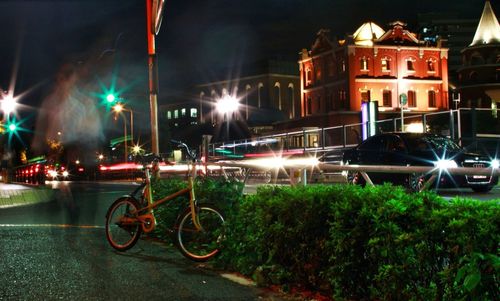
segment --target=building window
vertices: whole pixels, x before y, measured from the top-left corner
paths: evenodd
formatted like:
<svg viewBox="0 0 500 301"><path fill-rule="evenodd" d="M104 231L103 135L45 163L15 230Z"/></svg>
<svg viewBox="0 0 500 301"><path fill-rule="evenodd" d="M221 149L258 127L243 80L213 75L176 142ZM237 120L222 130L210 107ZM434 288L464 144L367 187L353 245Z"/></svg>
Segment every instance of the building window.
<svg viewBox="0 0 500 301"><path fill-rule="evenodd" d="M382 72L390 72L391 68L390 63L390 59L386 58L383 58L381 62L382 70Z"/></svg>
<svg viewBox="0 0 500 301"><path fill-rule="evenodd" d="M342 89L340 90L339 91L339 97L340 103L340 107L344 109L347 108L346 99L346 91Z"/></svg>
<svg viewBox="0 0 500 301"><path fill-rule="evenodd" d="M186 109L184 108L182 109L181 110L181 115L182 117L186 116Z"/></svg>
<svg viewBox="0 0 500 301"><path fill-rule="evenodd" d="M383 106L386 107L391 107L392 105L392 92L389 90L383 90Z"/></svg>
<svg viewBox="0 0 500 301"><path fill-rule="evenodd" d="M412 58L406 60L407 70L409 72L415 72L415 62Z"/></svg>
<svg viewBox="0 0 500 301"><path fill-rule="evenodd" d="M435 108L436 106L436 94L434 90L429 90L428 93L428 106L431 108Z"/></svg>
<svg viewBox="0 0 500 301"><path fill-rule="evenodd" d="M311 115L312 113L312 101L311 96L308 96L306 102L306 115Z"/></svg>
<svg viewBox="0 0 500 301"><path fill-rule="evenodd" d="M319 95L316 100L316 109L315 107L316 110L314 111L319 112L321 111L321 98Z"/></svg>
<svg viewBox="0 0 500 301"><path fill-rule="evenodd" d="M171 111L167 111L167 119L172 119L172 112Z"/></svg>
<svg viewBox="0 0 500 301"><path fill-rule="evenodd" d="M407 95L408 99L408 107L412 107L412 108L416 107L416 92L412 90L409 90Z"/></svg>
<svg viewBox="0 0 500 301"><path fill-rule="evenodd" d="M427 69L428 73L433 73L437 72L435 70L435 62L432 60L428 60L427 63Z"/></svg>
<svg viewBox="0 0 500 301"><path fill-rule="evenodd" d="M361 93L361 100L362 102L366 102L370 101L370 90L362 90Z"/></svg>
<svg viewBox="0 0 500 301"><path fill-rule="evenodd" d="M197 118L197 109L195 108L191 108L190 111L190 117L195 118Z"/></svg>
<svg viewBox="0 0 500 301"><path fill-rule="evenodd" d="M346 65L345 60L342 60L341 65L341 71L344 72L346 71Z"/></svg>
<svg viewBox="0 0 500 301"><path fill-rule="evenodd" d="M363 71L368 71L368 60L364 57L360 59L360 70Z"/></svg>
<svg viewBox="0 0 500 301"><path fill-rule="evenodd" d="M307 68L306 71L306 84L309 85L312 83L312 72L310 68Z"/></svg>
<svg viewBox="0 0 500 301"><path fill-rule="evenodd" d="M174 117L176 120L179 116L179 114L178 110L175 110L174 113Z"/></svg>

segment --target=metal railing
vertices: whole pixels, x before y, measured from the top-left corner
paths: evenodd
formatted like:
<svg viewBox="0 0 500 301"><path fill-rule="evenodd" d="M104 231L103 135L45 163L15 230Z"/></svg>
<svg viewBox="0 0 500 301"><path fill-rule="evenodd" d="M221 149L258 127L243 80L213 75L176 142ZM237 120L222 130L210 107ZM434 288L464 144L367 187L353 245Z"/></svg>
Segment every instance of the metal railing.
<svg viewBox="0 0 500 301"><path fill-rule="evenodd" d="M270 152L280 153L294 151L298 153L315 152L324 152L337 149L343 149L355 146L361 142L363 129L367 127L369 123L365 122L324 128L305 128L301 130L274 134L240 140L210 144L208 150L209 157L221 157L231 158L231 156L241 157L248 154L256 154ZM500 151L499 140L500 142L500 122L496 116L496 110L487 109L461 108L457 110L441 111L422 114L405 115L404 119L405 131L414 124L419 126L426 132L434 133L446 136L456 141L465 147L475 149L479 148L478 143L486 142L493 145L487 147L495 152L495 141ZM389 119L375 121L376 132L401 131L401 117L397 117Z"/></svg>

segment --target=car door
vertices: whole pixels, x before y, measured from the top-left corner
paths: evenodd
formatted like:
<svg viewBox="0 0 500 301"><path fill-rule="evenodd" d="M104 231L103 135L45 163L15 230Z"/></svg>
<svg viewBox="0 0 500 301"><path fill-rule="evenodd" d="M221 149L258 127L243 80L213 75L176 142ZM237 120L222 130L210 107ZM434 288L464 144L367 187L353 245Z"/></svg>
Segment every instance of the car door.
<svg viewBox="0 0 500 301"><path fill-rule="evenodd" d="M395 166L406 166L408 163L408 150L406 145L402 138L397 135L391 134L384 137L385 142L385 146L381 156L382 165ZM405 183L407 176L406 174L388 173L380 174L379 182L389 182L397 185L401 185Z"/></svg>
<svg viewBox="0 0 500 301"><path fill-rule="evenodd" d="M357 158L356 163L362 165L380 165L382 162L382 157L383 151L385 147L385 135L379 135L368 138L360 145L357 150ZM379 179L381 178L381 174L377 173L367 173L373 183L380 183Z"/></svg>

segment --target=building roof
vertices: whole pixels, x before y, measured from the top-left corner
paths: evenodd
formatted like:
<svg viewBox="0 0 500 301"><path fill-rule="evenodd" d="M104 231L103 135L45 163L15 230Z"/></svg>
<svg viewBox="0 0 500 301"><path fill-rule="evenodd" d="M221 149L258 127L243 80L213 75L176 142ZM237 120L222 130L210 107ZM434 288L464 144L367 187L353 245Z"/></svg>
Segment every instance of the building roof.
<svg viewBox="0 0 500 301"><path fill-rule="evenodd" d="M500 43L500 26L498 21L491 6L490 1L486 1L482 14L481 18L472 42L470 46L482 45L487 44L495 44Z"/></svg>
<svg viewBox="0 0 500 301"><path fill-rule="evenodd" d="M382 36L385 32L381 27L376 24L372 22L366 22L357 29L353 35L353 40L356 45L365 46L373 46L373 42Z"/></svg>

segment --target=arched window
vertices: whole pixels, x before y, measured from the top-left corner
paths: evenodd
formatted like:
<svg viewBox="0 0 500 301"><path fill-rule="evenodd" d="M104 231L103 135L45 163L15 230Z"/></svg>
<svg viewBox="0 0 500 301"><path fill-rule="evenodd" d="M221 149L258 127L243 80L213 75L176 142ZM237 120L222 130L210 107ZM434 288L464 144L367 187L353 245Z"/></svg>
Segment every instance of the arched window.
<svg viewBox="0 0 500 301"><path fill-rule="evenodd" d="M406 59L406 66L407 72L411 73L415 72L415 62L416 62L415 58L414 58L411 57Z"/></svg>
<svg viewBox="0 0 500 301"><path fill-rule="evenodd" d="M430 73L435 73L436 71L436 60L434 59L429 59L429 61L428 59L426 63L427 65L427 72Z"/></svg>
<svg viewBox="0 0 500 301"><path fill-rule="evenodd" d="M484 60L482 56L478 53L473 53L471 57L471 65L480 65L484 64Z"/></svg>
<svg viewBox="0 0 500 301"><path fill-rule="evenodd" d="M306 85L308 85L312 84L312 71L310 67L309 67L307 68L306 69Z"/></svg>
<svg viewBox="0 0 500 301"><path fill-rule="evenodd" d="M289 83L287 91L287 100L289 112L289 118L291 119L295 118L295 113L294 94L294 88L293 83Z"/></svg>
<svg viewBox="0 0 500 301"><path fill-rule="evenodd" d="M391 107L392 105L392 91L390 90L383 90L383 106L386 107Z"/></svg>
<svg viewBox="0 0 500 301"><path fill-rule="evenodd" d="M366 57L362 57L361 59L360 57L360 70L362 71L366 71L370 70L368 68L368 59Z"/></svg>
<svg viewBox="0 0 500 301"><path fill-rule="evenodd" d="M388 57L383 57L381 61L381 66L382 72L390 72L391 70L391 59Z"/></svg>
<svg viewBox="0 0 500 301"><path fill-rule="evenodd" d="M259 83L258 86L258 108L261 108L262 104L262 96L263 98L262 92L264 87L263 83Z"/></svg>
<svg viewBox="0 0 500 301"><path fill-rule="evenodd" d="M428 107L431 108L435 108L436 106L436 94L434 90L429 90L428 93Z"/></svg>
<svg viewBox="0 0 500 301"><path fill-rule="evenodd" d="M478 80L478 73L475 71L471 71L473 72L470 72L469 76L469 80L472 82L477 82Z"/></svg>
<svg viewBox="0 0 500 301"><path fill-rule="evenodd" d="M407 96L408 98L408 107L412 107L413 108L417 106L416 96L416 92L413 90L408 90Z"/></svg>
<svg viewBox="0 0 500 301"><path fill-rule="evenodd" d="M281 94L280 83L278 82L277 81L274 85L274 89L272 105L274 107L277 101L279 111L280 110L282 110L282 105Z"/></svg>

